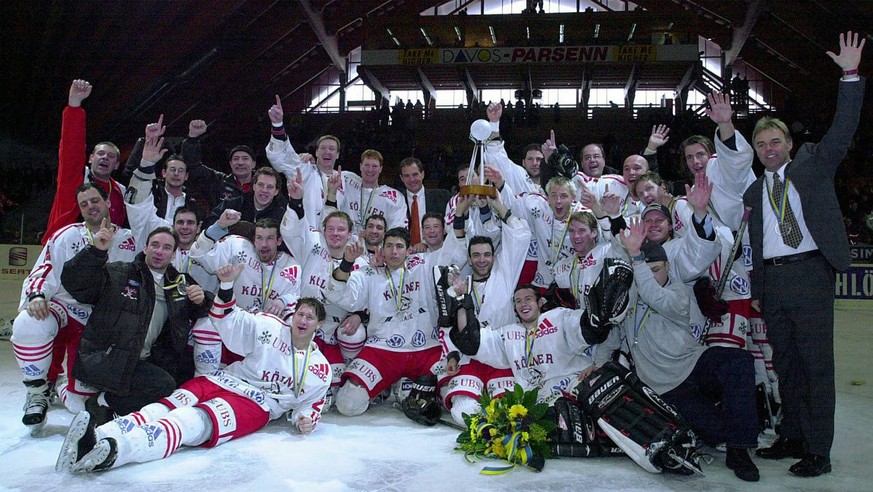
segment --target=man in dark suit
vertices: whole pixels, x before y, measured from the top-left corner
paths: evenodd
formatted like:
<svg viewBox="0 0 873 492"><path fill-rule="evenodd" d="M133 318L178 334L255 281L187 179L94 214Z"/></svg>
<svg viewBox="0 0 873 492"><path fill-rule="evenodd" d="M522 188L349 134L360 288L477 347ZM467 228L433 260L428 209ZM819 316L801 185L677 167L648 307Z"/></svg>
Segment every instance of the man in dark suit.
<svg viewBox="0 0 873 492"><path fill-rule="evenodd" d="M409 157L402 160L400 164L400 176L405 188L403 194L407 204L411 241L410 245L414 246L422 242L421 237L421 221L425 214L431 212L444 214L448 202L451 198L450 192L446 190L437 188L425 189L423 182L425 176L423 166L420 160L414 157ZM418 211L415 217L413 211Z"/></svg>
<svg viewBox="0 0 873 492"><path fill-rule="evenodd" d="M864 42L856 32L840 36L840 54L827 53L843 70L836 111L831 127L819 144L803 144L791 161L792 139L784 123L777 119L763 117L755 126L752 142L767 171L747 189L743 198L745 206L752 208L749 230L753 254L752 305L762 312L774 351L773 363L780 380L783 414L780 436L771 447L757 450L757 456L770 459L803 458L788 469L794 475L812 477L831 472L830 451L833 442L835 399L833 342L835 270L844 270L851 264L848 243L834 186L834 176L847 151L858 125L866 81L857 75Z"/></svg>

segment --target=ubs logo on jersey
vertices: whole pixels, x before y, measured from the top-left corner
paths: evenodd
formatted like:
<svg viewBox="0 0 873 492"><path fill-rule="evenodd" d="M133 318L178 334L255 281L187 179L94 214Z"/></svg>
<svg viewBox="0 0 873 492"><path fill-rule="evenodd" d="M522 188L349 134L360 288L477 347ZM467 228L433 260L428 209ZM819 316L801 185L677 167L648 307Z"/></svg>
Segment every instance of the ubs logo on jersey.
<svg viewBox="0 0 873 492"><path fill-rule="evenodd" d="M406 341L404 337L399 334L394 334L385 341L387 345L392 348L398 348L404 345Z"/></svg>
<svg viewBox="0 0 873 492"><path fill-rule="evenodd" d="M739 295L744 296L749 293L749 283L743 278L735 276L730 283L731 290Z"/></svg>
<svg viewBox="0 0 873 492"><path fill-rule="evenodd" d="M298 272L299 268L295 265L281 271L280 276L295 285L297 284Z"/></svg>
<svg viewBox="0 0 873 492"><path fill-rule="evenodd" d="M427 342L427 338L425 334L420 330L416 330L416 331L412 338L411 343L414 347L420 347L424 346Z"/></svg>

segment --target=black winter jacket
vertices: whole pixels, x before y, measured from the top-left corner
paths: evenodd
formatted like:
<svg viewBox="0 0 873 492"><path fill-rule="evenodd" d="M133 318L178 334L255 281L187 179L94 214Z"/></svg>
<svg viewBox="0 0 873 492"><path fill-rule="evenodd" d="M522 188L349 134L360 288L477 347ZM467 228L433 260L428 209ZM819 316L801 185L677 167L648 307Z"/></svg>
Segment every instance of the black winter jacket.
<svg viewBox="0 0 873 492"><path fill-rule="evenodd" d="M129 394L132 374L143 348L155 304L155 283L146 263L144 253L139 253L133 262L119 262L107 263L108 256L106 252L90 246L84 249L66 263L61 278L62 284L77 301L93 305L93 310L81 339L72 373L75 378L98 389L123 396ZM148 361L167 371L180 384L193 376L193 355L186 350L193 321L207 315L214 296L207 292L205 301L198 307L175 289L164 290L167 297L168 317L160 334L154 343ZM163 278L164 285L170 285L180 273L170 265ZM189 284L197 283L191 277L185 274Z"/></svg>

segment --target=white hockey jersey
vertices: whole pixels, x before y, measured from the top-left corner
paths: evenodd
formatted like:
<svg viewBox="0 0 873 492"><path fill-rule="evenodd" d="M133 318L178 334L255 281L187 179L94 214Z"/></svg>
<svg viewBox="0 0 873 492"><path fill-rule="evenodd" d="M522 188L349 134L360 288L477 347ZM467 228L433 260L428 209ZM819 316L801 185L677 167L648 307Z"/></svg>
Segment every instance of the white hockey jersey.
<svg viewBox="0 0 873 492"><path fill-rule="evenodd" d="M234 300L224 304L217 297L210 311L210 317L224 344L232 351L245 356L243 360L231 364L224 369L218 369L206 375L209 380L229 390L249 398L270 414L270 419L275 419L292 409L290 420L296 423L300 416L310 417L314 426L319 422L323 403L332 378L330 365L315 343L311 341L308 350L295 349L292 342L291 327L276 316L264 313L252 314L237 308Z"/></svg>
<svg viewBox="0 0 873 492"><path fill-rule="evenodd" d="M337 192L337 203L340 210L346 213L351 217L354 227L353 234L359 234L363 229L366 219L373 214L381 215L385 217L387 225L386 230L397 227L408 227L407 208L405 200L400 191L385 185L380 185L375 188L364 188L362 180L357 174L343 170L340 188ZM306 214L311 213L306 208Z"/></svg>
<svg viewBox="0 0 873 492"><path fill-rule="evenodd" d="M146 245L146 239L149 233L159 227L167 227L172 228L173 224L157 215L157 210L152 199L151 188L149 185L148 192L143 198L137 197L138 203L126 203L127 214L131 229L136 235L137 244ZM214 275L206 271L200 263L193 260L190 256L189 251L178 248L175 253L172 262L173 266L181 273L189 273L194 279L205 291L216 292L219 282Z"/></svg>
<svg viewBox="0 0 873 492"><path fill-rule="evenodd" d="M539 315L535 330L528 330L521 324L515 323L490 330L481 330L479 351L473 357L485 364L497 367L510 367L517 382L526 391L539 388L538 400L550 403L564 392L570 390L576 382L579 374L593 364L593 347L587 343L582 335L580 322L583 311L557 308Z"/></svg>
<svg viewBox="0 0 873 492"><path fill-rule="evenodd" d="M328 302L324 293L333 272L341 264L341 259L332 258L322 233L308 226L306 222L298 218L297 213L289 208L286 212L281 225L281 234L284 242L294 256L302 260L302 268L301 297L314 297L323 303L326 311L326 318L321 329L317 331L315 336L332 345L337 345L336 329L350 313L335 303ZM368 266L367 259L362 256L355 261L354 270Z"/></svg>
<svg viewBox="0 0 873 492"><path fill-rule="evenodd" d="M512 213L526 220L533 232L528 254L528 260L537 260L537 270L532 284L541 287L548 287L553 281L553 266L560 260L573 254L573 249L568 234L568 220L556 220L545 196L533 193L524 193L516 196L512 206ZM583 206L577 202L572 202L570 214L574 212L584 210Z"/></svg>
<svg viewBox="0 0 873 492"><path fill-rule="evenodd" d="M82 222L66 226L54 233L43 248L30 273L24 281L18 311L24 311L28 303L28 296L34 293L42 293L47 301L55 300L66 308L67 313L81 323L86 324L92 309L91 305L78 303L61 284L61 276L65 263L83 249L93 243L93 235ZM109 249L109 262L121 261L126 262L133 261L139 251L135 237L129 229L117 228Z"/></svg>
<svg viewBox="0 0 873 492"><path fill-rule="evenodd" d="M555 282L559 288L571 290L576 303L576 308L583 309L585 305L584 298L595 281L601 273L603 263L606 258L621 258L628 259L627 253L621 246L611 241L607 241L597 245L587 254L581 257L575 254L564 258L557 263L554 268Z"/></svg>
<svg viewBox="0 0 873 492"><path fill-rule="evenodd" d="M273 168L284 175L287 181L296 179L297 169L301 171L304 188L306 192L303 199L307 222L312 227L320 230L327 191L327 180L335 171L325 175L314 163L304 163L300 161L299 156L291 144L289 140L279 140L272 137L266 148L266 155Z"/></svg>
<svg viewBox="0 0 873 492"><path fill-rule="evenodd" d="M456 238L447 238L442 248L436 252L409 256L402 267L392 271L386 267L372 268L368 266L353 271L346 282L338 281L331 276L325 296L329 302L336 304L352 313L368 307L370 316L366 345L390 351L407 352L425 350L439 345L439 331L436 324L437 314L432 267L437 265L464 264L466 260L466 251Z"/></svg>
<svg viewBox="0 0 873 492"><path fill-rule="evenodd" d="M279 251L276 259L266 264L261 262L253 245L248 239L235 235L228 235L215 242L201 232L190 251L191 258L201 264L206 271L214 274L222 265L244 263L246 266L234 283L234 293L240 307L248 312L261 312L273 299L281 299L287 310L293 310L300 296L301 286L301 266L290 254Z"/></svg>

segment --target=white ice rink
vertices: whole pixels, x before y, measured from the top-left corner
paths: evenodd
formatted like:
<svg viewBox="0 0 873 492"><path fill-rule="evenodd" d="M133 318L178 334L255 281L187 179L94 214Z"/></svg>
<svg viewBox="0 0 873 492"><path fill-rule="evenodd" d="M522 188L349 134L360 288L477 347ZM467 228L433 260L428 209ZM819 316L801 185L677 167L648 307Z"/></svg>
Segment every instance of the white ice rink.
<svg viewBox="0 0 873 492"><path fill-rule="evenodd" d="M752 490L784 491L807 490L873 491L873 371L870 360L873 349L873 311L839 308L836 315L837 391L836 438L832 455L833 473L808 480L789 475L787 469L795 460L777 461L755 460L761 471L761 482L750 484L739 480L724 465L724 454L714 453L714 463L704 466L705 476L650 475L626 458L548 460L541 474L520 467L500 476L479 475L483 463L469 464L453 448L457 431L443 426L427 428L407 420L400 411L385 403L356 418L342 417L333 410L325 415L315 434L304 437L291 430L285 420L273 422L255 434L213 449L183 448L166 460L143 464L132 464L110 471L83 476L54 472L54 464L72 414L57 406L49 411L48 423L39 437L31 437L20 421L25 393L8 339L0 341L0 490L76 492L97 490L156 491L340 491L429 491L452 492L483 490L541 491L549 490L706 491ZM13 315L17 301L0 303L0 316L5 320ZM5 300L16 298L19 292L0 282L0 296Z"/></svg>

